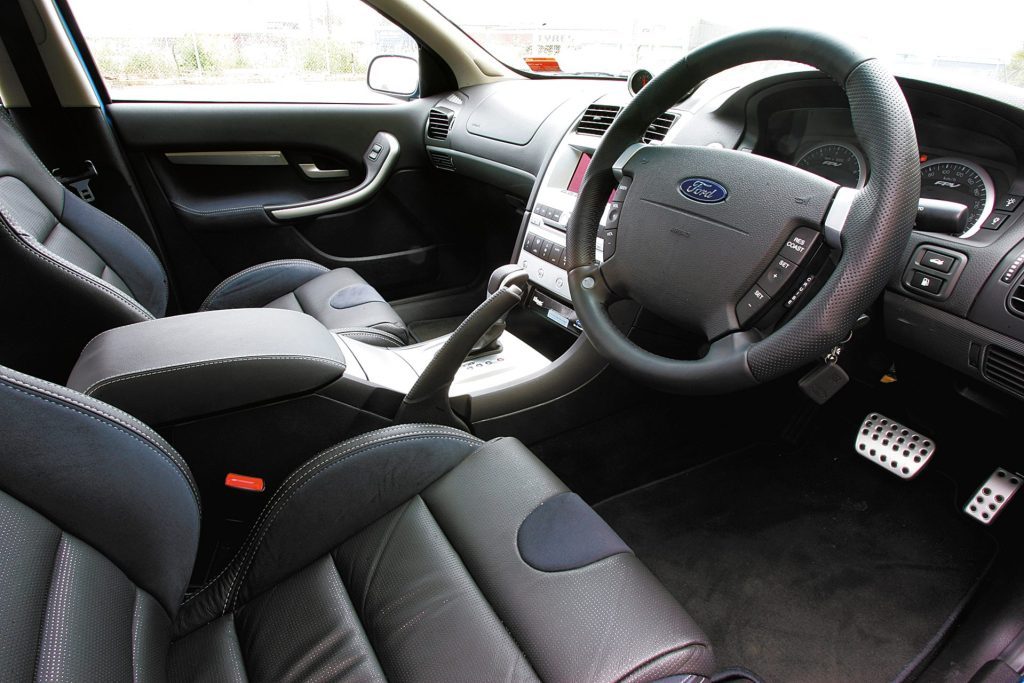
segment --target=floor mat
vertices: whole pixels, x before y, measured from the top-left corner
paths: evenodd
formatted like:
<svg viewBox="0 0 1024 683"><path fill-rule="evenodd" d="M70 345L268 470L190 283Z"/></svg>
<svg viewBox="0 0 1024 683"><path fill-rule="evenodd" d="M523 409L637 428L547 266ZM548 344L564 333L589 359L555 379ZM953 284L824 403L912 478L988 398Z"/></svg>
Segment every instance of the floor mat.
<svg viewBox="0 0 1024 683"><path fill-rule="evenodd" d="M928 645L978 583L995 554L995 544L981 527L955 511L953 482L927 472L916 480L905 483L851 454L811 448L787 455L760 449L735 454L597 504L597 510L659 577L709 635L720 666L742 665L775 682L888 681L895 679Z"/></svg>

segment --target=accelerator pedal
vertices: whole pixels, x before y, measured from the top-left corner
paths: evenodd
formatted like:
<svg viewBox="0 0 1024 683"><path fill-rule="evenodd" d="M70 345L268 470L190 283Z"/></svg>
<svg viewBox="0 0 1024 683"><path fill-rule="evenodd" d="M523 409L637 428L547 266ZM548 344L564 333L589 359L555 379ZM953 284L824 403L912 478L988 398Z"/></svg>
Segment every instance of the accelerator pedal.
<svg viewBox="0 0 1024 683"><path fill-rule="evenodd" d="M871 413L864 420L858 432L855 444L856 452L888 471L904 479L911 479L919 473L934 454L936 447L934 441L907 427L878 413Z"/></svg>
<svg viewBox="0 0 1024 683"><path fill-rule="evenodd" d="M1020 475L998 467L983 484L965 506L964 511L970 516L984 524L990 524L1009 502L1021 486L1022 479Z"/></svg>

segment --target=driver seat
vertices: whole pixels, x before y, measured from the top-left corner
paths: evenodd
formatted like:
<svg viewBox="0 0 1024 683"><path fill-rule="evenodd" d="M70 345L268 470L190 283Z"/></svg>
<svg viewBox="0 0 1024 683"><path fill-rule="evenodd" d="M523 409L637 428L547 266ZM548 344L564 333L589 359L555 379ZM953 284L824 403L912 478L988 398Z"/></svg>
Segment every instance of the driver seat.
<svg viewBox="0 0 1024 683"><path fill-rule="evenodd" d="M158 434L128 415L79 393L0 367L0 663L11 680L418 680L705 681L715 667L707 639L682 608L604 522L514 438L481 441L462 431L430 425L403 425L365 434L322 452L295 471L269 501L235 559L211 582L182 601L195 560L200 526L200 500L189 467Z"/></svg>

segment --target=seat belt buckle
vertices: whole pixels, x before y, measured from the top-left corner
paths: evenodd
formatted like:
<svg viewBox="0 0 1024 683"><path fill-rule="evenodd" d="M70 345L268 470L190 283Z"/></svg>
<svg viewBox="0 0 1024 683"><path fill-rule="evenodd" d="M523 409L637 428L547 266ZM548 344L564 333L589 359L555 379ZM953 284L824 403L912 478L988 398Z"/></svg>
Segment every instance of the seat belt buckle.
<svg viewBox="0 0 1024 683"><path fill-rule="evenodd" d="M225 478L225 486L229 488L259 493L265 491L265 483L262 478L243 475L232 473L228 473Z"/></svg>
<svg viewBox="0 0 1024 683"><path fill-rule="evenodd" d="M85 159L78 168L66 173L62 168L53 168L52 173L60 183L77 194L84 201L91 203L95 202L95 196L90 186L90 181L98 176L98 172L92 160Z"/></svg>

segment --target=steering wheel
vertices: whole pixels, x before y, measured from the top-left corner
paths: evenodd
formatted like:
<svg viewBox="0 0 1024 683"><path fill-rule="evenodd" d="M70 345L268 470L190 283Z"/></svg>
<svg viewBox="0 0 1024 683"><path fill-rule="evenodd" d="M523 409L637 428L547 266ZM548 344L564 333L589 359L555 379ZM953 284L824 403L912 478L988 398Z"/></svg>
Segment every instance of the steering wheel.
<svg viewBox="0 0 1024 683"><path fill-rule="evenodd" d="M882 64L827 36L804 31L776 29L737 34L702 46L650 82L615 119L593 156L567 229L569 288L578 316L591 343L611 364L649 384L673 392L693 394L723 393L766 382L820 357L843 340L898 267L914 223L920 189L919 156L913 120L898 84ZM846 188L785 163L737 150L637 143L650 123L707 78L730 67L762 60L787 60L814 66L846 90L856 134L871 172L862 190ZM629 340L610 319L607 309L613 301L629 298L667 320L708 340L707 353L697 360L674 360L646 351ZM820 263L832 255L835 268L818 283L811 262ZM595 244L605 206L604 263L597 263Z"/></svg>

